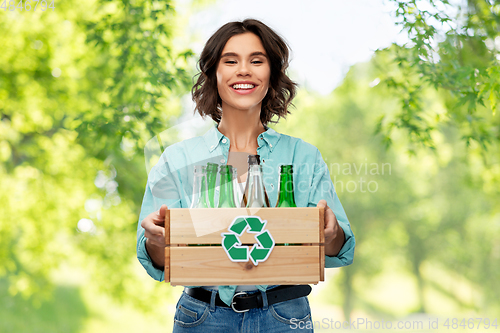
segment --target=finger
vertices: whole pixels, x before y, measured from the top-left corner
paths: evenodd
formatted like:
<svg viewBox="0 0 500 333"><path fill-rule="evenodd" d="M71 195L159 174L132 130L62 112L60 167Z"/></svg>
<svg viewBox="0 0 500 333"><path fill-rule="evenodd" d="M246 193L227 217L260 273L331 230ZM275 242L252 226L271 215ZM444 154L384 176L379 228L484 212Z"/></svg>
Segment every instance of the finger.
<svg viewBox="0 0 500 333"><path fill-rule="evenodd" d="M163 231L161 230L154 230L153 232L146 230L145 231L145 235L144 233L145 238L149 239L149 240L153 245L158 246L164 246L165 244L165 237L163 232L158 233L158 231Z"/></svg>
<svg viewBox="0 0 500 333"><path fill-rule="evenodd" d="M156 214L160 217L158 218L164 219L166 214L166 210L168 209L167 205L164 204L163 203L158 211L158 214Z"/></svg>
<svg viewBox="0 0 500 333"><path fill-rule="evenodd" d="M145 234L147 233L154 236L164 237L165 233L165 229L163 227L155 225L156 224L151 224L145 228Z"/></svg>
<svg viewBox="0 0 500 333"><path fill-rule="evenodd" d="M322 199L318 202L317 207L325 208L328 207L326 200Z"/></svg>
<svg viewBox="0 0 500 333"><path fill-rule="evenodd" d="M165 223L165 218L161 218L158 216L153 216L152 221L155 225L159 226L164 227Z"/></svg>
<svg viewBox="0 0 500 333"><path fill-rule="evenodd" d="M325 213L325 219L326 219L328 223L326 227L325 228L325 241L329 242L330 241L334 240L338 235L339 228L341 228L335 215L335 214L332 209L328 207L328 208ZM328 233L328 241L326 238Z"/></svg>
<svg viewBox="0 0 500 333"><path fill-rule="evenodd" d="M150 243L156 246L164 246L165 244L165 238L160 235L154 234L148 233L150 232L145 232L145 238L149 240Z"/></svg>
<svg viewBox="0 0 500 333"><path fill-rule="evenodd" d="M325 228L324 232L325 234L325 238L329 238L329 237L333 236L334 232L334 223L333 212L329 209L325 209Z"/></svg>
<svg viewBox="0 0 500 333"><path fill-rule="evenodd" d="M333 212L328 206L325 210L325 229L329 228L333 229L335 223L335 217Z"/></svg>
<svg viewBox="0 0 500 333"><path fill-rule="evenodd" d="M165 223L165 220L166 212L168 208L167 205L163 204L160 208L156 213L157 214L152 214L153 216L152 215L153 222L157 225L161 225L162 227Z"/></svg>

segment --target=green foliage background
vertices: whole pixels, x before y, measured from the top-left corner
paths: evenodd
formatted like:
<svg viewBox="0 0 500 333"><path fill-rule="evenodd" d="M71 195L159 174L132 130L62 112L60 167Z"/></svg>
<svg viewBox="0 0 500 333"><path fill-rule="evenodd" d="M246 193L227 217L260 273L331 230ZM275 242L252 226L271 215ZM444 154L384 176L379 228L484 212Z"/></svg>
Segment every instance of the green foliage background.
<svg viewBox="0 0 500 333"><path fill-rule="evenodd" d="M189 90L195 70L193 53L176 42L187 20L172 1L67 1L57 2L55 11L38 12L0 11L0 185L0 332L133 332L171 327L175 300L181 290L151 281L135 258L135 230L146 179L143 150L148 140L174 124L182 114L181 99ZM377 51L370 62L353 66L340 86L328 97L301 90L293 114L275 128L315 144L322 152L357 239L354 265L331 272L321 295L313 296L313 309L337 309L340 317L368 316L396 319L420 312L451 317L493 317L500 312L500 230L499 97L500 5L498 1L470 1L462 8L455 8L446 1L430 1L431 6L423 7L419 1L395 1L396 17L409 34L410 43ZM83 217L92 220L95 227L89 232L81 232L76 225ZM460 22L445 28L456 11ZM194 11L201 2L191 2Z"/></svg>

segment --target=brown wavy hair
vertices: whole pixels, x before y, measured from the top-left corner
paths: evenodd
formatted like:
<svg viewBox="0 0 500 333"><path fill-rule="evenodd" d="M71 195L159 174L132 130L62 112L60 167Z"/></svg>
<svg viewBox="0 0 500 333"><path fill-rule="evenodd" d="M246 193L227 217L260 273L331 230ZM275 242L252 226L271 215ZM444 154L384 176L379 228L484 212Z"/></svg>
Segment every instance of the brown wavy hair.
<svg viewBox="0 0 500 333"><path fill-rule="evenodd" d="M263 125L278 122L271 119L278 115L278 120L290 113L288 109L296 93L297 84L290 79L286 73L289 63L289 48L286 42L270 28L260 21L253 19L227 23L217 30L206 43L198 62L199 72L194 78L198 77L191 91L193 100L196 104L195 112L197 111L202 117L209 116L219 124L222 113L222 101L218 93L217 86L216 71L224 47L229 39L233 36L249 32L253 33L259 37L262 43L270 62L270 82L268 91L262 102L260 118Z"/></svg>

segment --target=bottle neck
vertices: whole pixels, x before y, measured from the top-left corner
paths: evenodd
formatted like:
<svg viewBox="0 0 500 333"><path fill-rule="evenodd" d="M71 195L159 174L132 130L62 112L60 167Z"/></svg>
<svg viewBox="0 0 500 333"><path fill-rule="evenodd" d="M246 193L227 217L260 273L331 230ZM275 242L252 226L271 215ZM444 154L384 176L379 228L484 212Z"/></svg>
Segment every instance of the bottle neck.
<svg viewBox="0 0 500 333"><path fill-rule="evenodd" d="M200 201L198 207L199 208L208 208L209 206L207 182L207 178L206 175L203 175L201 182L200 197Z"/></svg>
<svg viewBox="0 0 500 333"><path fill-rule="evenodd" d="M279 190L277 207L296 207L294 196L293 179L293 174L290 172L282 172L280 175L280 183Z"/></svg>
<svg viewBox="0 0 500 333"><path fill-rule="evenodd" d="M229 208L236 207L234 201L233 183L232 170L229 168L223 168L220 173L220 194L218 208Z"/></svg>
<svg viewBox="0 0 500 333"><path fill-rule="evenodd" d="M190 208L203 208L207 207L206 184L206 170L204 166L195 166L193 185L192 202Z"/></svg>
<svg viewBox="0 0 500 333"><path fill-rule="evenodd" d="M259 165L250 165L249 168L248 181L248 187L247 200L246 207L269 207L269 201L264 187L262 175L262 167Z"/></svg>
<svg viewBox="0 0 500 333"><path fill-rule="evenodd" d="M206 180L207 182L208 200L208 204L210 208L215 208L215 191L217 176L217 170L209 169L207 172L207 176Z"/></svg>

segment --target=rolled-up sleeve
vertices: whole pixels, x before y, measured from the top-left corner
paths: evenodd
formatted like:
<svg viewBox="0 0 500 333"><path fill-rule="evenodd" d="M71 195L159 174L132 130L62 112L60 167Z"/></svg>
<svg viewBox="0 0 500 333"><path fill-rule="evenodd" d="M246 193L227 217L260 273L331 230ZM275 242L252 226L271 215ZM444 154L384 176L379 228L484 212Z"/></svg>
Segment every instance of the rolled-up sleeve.
<svg viewBox="0 0 500 333"><path fill-rule="evenodd" d="M146 245L145 231L141 225L141 221L153 212L158 210L162 204L166 204L168 208L180 208L180 202L179 195L177 190L178 184L178 178L173 177L169 169L168 163L164 162L153 167L149 175L142 203L137 230L137 257L139 261L151 277L158 281L164 281L164 271L155 267L154 266L151 258L147 252Z"/></svg>
<svg viewBox="0 0 500 333"><path fill-rule="evenodd" d="M164 281L164 271L156 268L153 265L152 259L147 252L146 247L145 229L141 227L141 222L146 216L155 211L153 198L152 193L149 186L147 185L141 208L137 231L137 257L139 261L151 277L158 281Z"/></svg>
<svg viewBox="0 0 500 333"><path fill-rule="evenodd" d="M343 207L337 195L326 164L323 159L319 151L317 153L308 205L310 207L315 207L321 199L325 199L335 215L341 228L343 229L345 237L345 241L343 246L337 255L332 257L328 256L325 256L325 268L331 268L345 266L352 264L354 255L355 245L355 239L350 224Z"/></svg>

